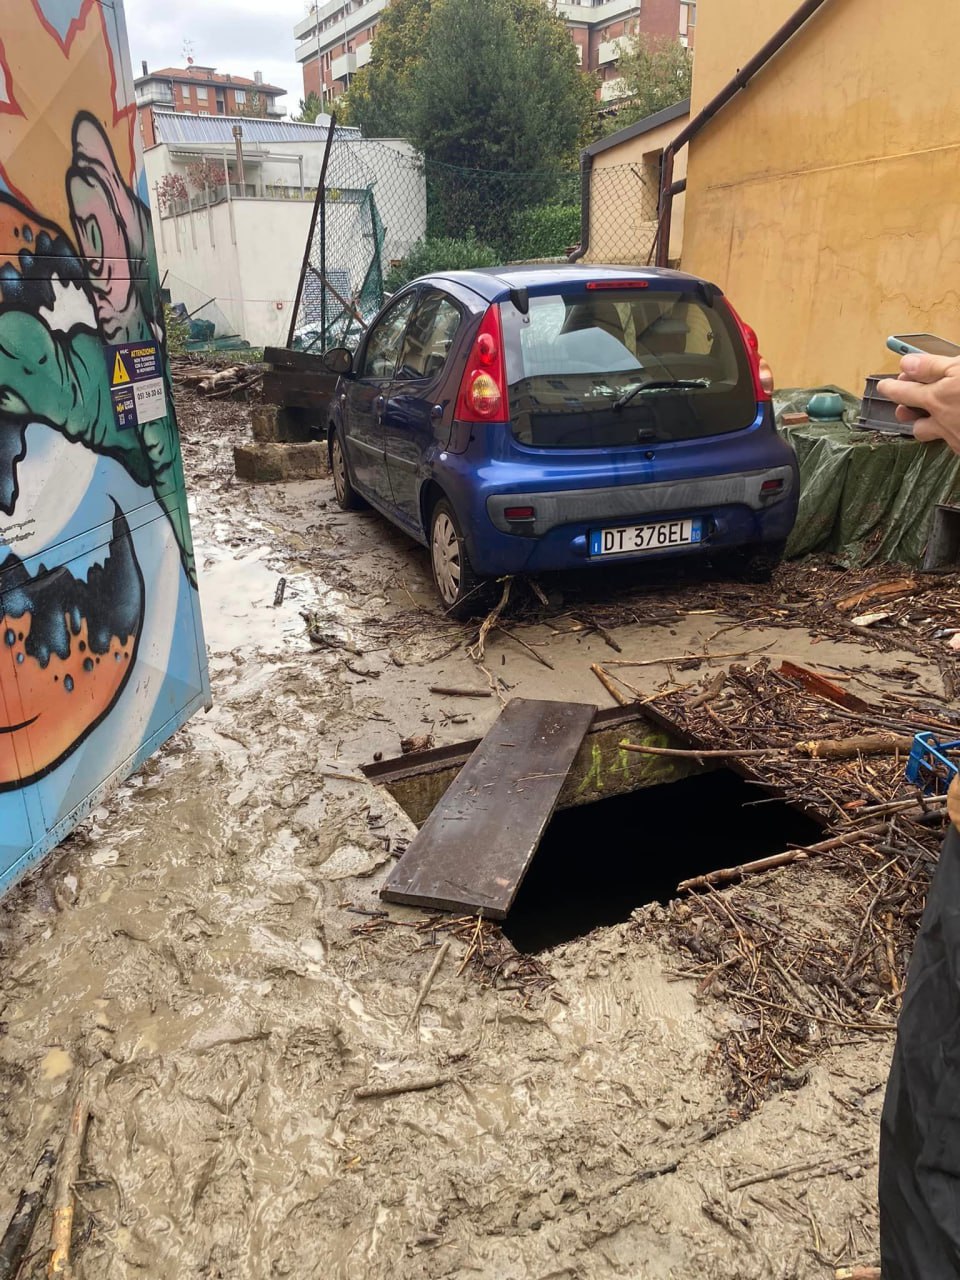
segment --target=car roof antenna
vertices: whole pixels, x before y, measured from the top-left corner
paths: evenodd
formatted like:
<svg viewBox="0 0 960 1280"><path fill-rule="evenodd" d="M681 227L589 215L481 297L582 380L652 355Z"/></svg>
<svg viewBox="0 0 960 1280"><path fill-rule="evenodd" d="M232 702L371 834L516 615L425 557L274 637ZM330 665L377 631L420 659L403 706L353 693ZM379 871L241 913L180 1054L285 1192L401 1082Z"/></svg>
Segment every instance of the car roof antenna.
<svg viewBox="0 0 960 1280"><path fill-rule="evenodd" d="M522 315L526 316L529 311L529 297L527 288L515 288L510 289L510 298L513 305Z"/></svg>

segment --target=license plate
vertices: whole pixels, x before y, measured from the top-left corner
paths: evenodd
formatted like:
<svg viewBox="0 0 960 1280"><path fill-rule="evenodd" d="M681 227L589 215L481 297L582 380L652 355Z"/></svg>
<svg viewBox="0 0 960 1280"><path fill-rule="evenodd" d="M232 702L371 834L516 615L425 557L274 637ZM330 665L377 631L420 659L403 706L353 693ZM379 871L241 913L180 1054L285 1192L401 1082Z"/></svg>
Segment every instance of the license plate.
<svg viewBox="0 0 960 1280"><path fill-rule="evenodd" d="M649 524L595 530L590 532L590 553L592 557L599 556L663 550L673 547L698 544L702 539L702 522L698 519L686 519Z"/></svg>

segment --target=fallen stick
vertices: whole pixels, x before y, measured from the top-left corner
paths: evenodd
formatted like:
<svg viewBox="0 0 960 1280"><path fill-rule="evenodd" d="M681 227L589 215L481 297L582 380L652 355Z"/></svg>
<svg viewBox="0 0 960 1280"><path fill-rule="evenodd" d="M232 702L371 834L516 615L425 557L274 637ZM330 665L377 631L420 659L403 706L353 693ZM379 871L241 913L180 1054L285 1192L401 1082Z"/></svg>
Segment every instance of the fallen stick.
<svg viewBox="0 0 960 1280"><path fill-rule="evenodd" d="M448 940L443 943L422 983L412 1010L404 1026L404 1034L408 1031L416 1019L427 995L440 968L450 948L450 941Z"/></svg>
<svg viewBox="0 0 960 1280"><path fill-rule="evenodd" d="M0 1244L0 1280L15 1280L28 1247L50 1183L56 1163L56 1145L52 1140L48 1140L35 1166L29 1183L21 1192L14 1211Z"/></svg>
<svg viewBox="0 0 960 1280"><path fill-rule="evenodd" d="M535 659L550 670L555 670L554 664L538 652L535 648L511 631L505 627L498 621L494 629L496 629L530 653Z"/></svg>
<svg viewBox="0 0 960 1280"><path fill-rule="evenodd" d="M445 1085L453 1080L453 1076L436 1076L402 1082L393 1085L357 1087L354 1091L354 1097L361 1099L374 1099L401 1095L405 1093L425 1091Z"/></svg>
<svg viewBox="0 0 960 1280"><path fill-rule="evenodd" d="M587 627L595 632L608 646L618 653L622 653L622 647L607 629L593 619L588 618L586 619L577 619Z"/></svg>
<svg viewBox="0 0 960 1280"><path fill-rule="evenodd" d="M621 706L630 706L632 701L617 688L613 684L611 679L599 664L591 664L590 669L613 699Z"/></svg>
<svg viewBox="0 0 960 1280"><path fill-rule="evenodd" d="M728 1184L726 1189L730 1192L767 1181L778 1180L798 1173L807 1172L829 1165L839 1164L857 1159L871 1152L872 1148L861 1148L844 1157L822 1157L812 1160L779 1167L766 1172L741 1178Z"/></svg>
<svg viewBox="0 0 960 1280"><path fill-rule="evenodd" d="M682 881L677 885L677 892L687 892L695 889L706 888L731 881L747 874L756 873L804 860L812 855L828 852L886 831L888 824L884 822L850 831L817 844L767 857L733 867L721 869Z"/></svg>
<svg viewBox="0 0 960 1280"><path fill-rule="evenodd" d="M502 612L509 600L512 588L513 576L508 576L504 580L500 599L484 620L479 630L477 640L470 650L471 655L479 663L484 658L486 639L491 629L498 623Z"/></svg>
<svg viewBox="0 0 960 1280"><path fill-rule="evenodd" d="M705 749L699 750L693 749L667 748L636 744L623 740L618 744L621 749L638 753L685 759L734 758L777 755L783 752L784 748L753 748Z"/></svg>
<svg viewBox="0 0 960 1280"><path fill-rule="evenodd" d="M688 661L711 661L720 659L745 657L772 648L774 641L763 646L745 651L729 652L713 654L709 653L689 653L667 657L642 660L608 660L606 665L612 667L643 667L660 664L673 664Z"/></svg>
<svg viewBox="0 0 960 1280"><path fill-rule="evenodd" d="M835 1280L882 1280L881 1269L876 1267L840 1267L835 1270Z"/></svg>
<svg viewBox="0 0 960 1280"><path fill-rule="evenodd" d="M493 696L492 690L486 689L487 690L472 689L434 685L428 687L430 692L443 696L447 696L471 698L488 698Z"/></svg>
<svg viewBox="0 0 960 1280"><path fill-rule="evenodd" d="M73 1277L73 1270L70 1260L70 1251L74 1212L74 1184L78 1178L82 1149L89 1113L89 1099L86 1088L86 1080L81 1080L71 1111L70 1123L57 1166L54 1185L53 1212L50 1242L51 1251L47 1269L47 1277Z"/></svg>
<svg viewBox="0 0 960 1280"><path fill-rule="evenodd" d="M864 755L894 754L898 752L909 754L913 748L914 738L891 734L873 734L833 740L828 739L800 742L796 744L796 749L802 754L812 758L836 760L851 759Z"/></svg>

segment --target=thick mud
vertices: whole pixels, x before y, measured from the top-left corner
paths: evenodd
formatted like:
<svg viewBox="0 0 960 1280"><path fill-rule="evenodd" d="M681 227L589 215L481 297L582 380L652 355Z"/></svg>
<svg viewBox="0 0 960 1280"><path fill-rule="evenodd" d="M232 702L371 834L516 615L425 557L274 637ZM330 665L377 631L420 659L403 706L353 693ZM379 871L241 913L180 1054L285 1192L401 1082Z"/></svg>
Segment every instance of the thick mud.
<svg viewBox="0 0 960 1280"><path fill-rule="evenodd" d="M836 1262L876 1261L875 1148L889 1044L874 1037L829 1051L806 1078L739 1124L727 1106L715 1035L733 1014L676 973L679 956L658 941L658 908L648 909L642 935L631 923L600 930L542 955L553 985L537 992L481 986L455 941L413 1026L407 1021L440 939L413 927L423 916L398 908L376 933L355 933L412 826L393 801L357 774L374 753L397 754L401 737L430 731L439 743L480 735L497 715L498 702L434 696L427 685L486 685L463 645L470 634L443 619L433 602L424 554L373 514L340 514L327 481L253 489L233 480L228 447L246 431L244 410L186 401L182 410L215 708L191 723L4 904L0 913L0 1215L5 1223L46 1139L65 1131L73 1089L85 1072L96 1090L84 1156L75 1240L80 1275L95 1280L147 1277L441 1277L537 1280L565 1277L740 1280L829 1276ZM503 634L490 639L486 664L511 694L609 702L589 668L607 654L602 638L539 625L520 630L555 666L551 671ZM862 662L855 647L820 644L806 632L737 630L735 620L692 614L664 627L635 622L616 631L626 659L690 651L727 623L721 647L822 662ZM812 863L784 878L784 889L816 909L831 888ZM872 654L872 679L913 657ZM665 674L658 667L637 669L637 685L652 692ZM376 1090L409 1084L432 1086L385 1096ZM283 604L273 606L279 577L287 578ZM40 1275L41 1253L24 1273Z"/></svg>

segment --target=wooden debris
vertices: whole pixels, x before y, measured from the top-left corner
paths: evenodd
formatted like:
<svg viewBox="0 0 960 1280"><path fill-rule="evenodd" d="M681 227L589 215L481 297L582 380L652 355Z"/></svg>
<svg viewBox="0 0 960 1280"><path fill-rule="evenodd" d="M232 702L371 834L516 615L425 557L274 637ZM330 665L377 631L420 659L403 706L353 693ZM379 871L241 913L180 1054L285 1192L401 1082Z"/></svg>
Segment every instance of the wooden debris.
<svg viewBox="0 0 960 1280"><path fill-rule="evenodd" d="M441 946L432 964L421 985L416 1001L404 1027L404 1033L410 1029L417 1017L436 976L450 948L451 942L448 938Z"/></svg>
<svg viewBox="0 0 960 1280"><path fill-rule="evenodd" d="M47 1268L47 1277L73 1277L73 1271L70 1256L74 1211L74 1184L77 1179L89 1113L89 1098L86 1087L86 1080L81 1080L71 1110L69 1128L65 1138L56 1170L50 1243L51 1252Z"/></svg>
<svg viewBox="0 0 960 1280"><path fill-rule="evenodd" d="M629 706L634 700L628 697L614 685L612 680L600 664L591 664L590 669L613 699L621 706Z"/></svg>
<svg viewBox="0 0 960 1280"><path fill-rule="evenodd" d="M57 1144L52 1140L48 1140L35 1166L29 1184L21 1191L15 1209L0 1243L0 1280L15 1280L27 1250L49 1186L57 1159Z"/></svg>
<svg viewBox="0 0 960 1280"><path fill-rule="evenodd" d="M881 1269L877 1267L840 1267L835 1270L835 1280L882 1280Z"/></svg>
<svg viewBox="0 0 960 1280"><path fill-rule="evenodd" d="M802 754L813 758L839 760L852 759L862 755L909 754L913 746L913 738L892 734L870 734L835 740L814 740L797 743L797 750Z"/></svg>
<svg viewBox="0 0 960 1280"><path fill-rule="evenodd" d="M880 612L866 613L854 616L851 621L854 626L860 627L866 629L876 625L893 617L892 613L888 611L886 612Z"/></svg>
<svg viewBox="0 0 960 1280"><path fill-rule="evenodd" d="M872 584L852 594L835 601L835 607L841 612L849 612L873 600L890 598L916 592L921 587L917 579L910 577L902 577L897 579Z"/></svg>
<svg viewBox="0 0 960 1280"><path fill-rule="evenodd" d="M434 745L434 738L432 734L426 733L427 734L411 735L401 739L400 745L402 754L414 754L432 749Z"/></svg>
<svg viewBox="0 0 960 1280"><path fill-rule="evenodd" d="M434 685L428 686L430 692L439 695L451 697L476 698L489 698L493 696L492 691L488 689L473 689Z"/></svg>
<svg viewBox="0 0 960 1280"><path fill-rule="evenodd" d="M374 1086L361 1086L354 1090L354 1099L377 1099L398 1096L406 1093L427 1091L450 1083L455 1078L450 1075L436 1075L429 1077L399 1082L390 1085Z"/></svg>
<svg viewBox="0 0 960 1280"><path fill-rule="evenodd" d="M887 823L881 823L862 828L831 838L820 843L787 851L733 867L721 869L681 881L677 887L678 893L706 889L741 878L746 875L765 871L807 859L812 855L828 852L863 841L886 831Z"/></svg>
<svg viewBox="0 0 960 1280"><path fill-rule="evenodd" d="M800 684L807 691L852 711L861 712L869 710L869 704L817 673L787 660L780 665L780 674Z"/></svg>

